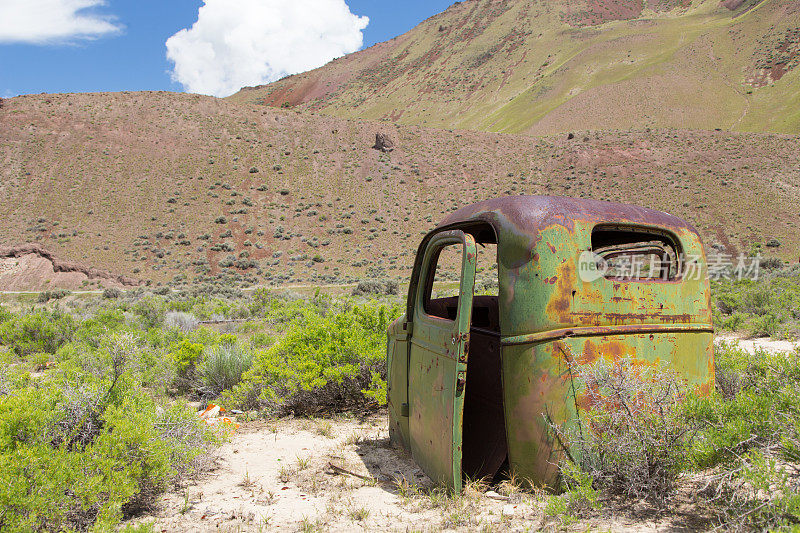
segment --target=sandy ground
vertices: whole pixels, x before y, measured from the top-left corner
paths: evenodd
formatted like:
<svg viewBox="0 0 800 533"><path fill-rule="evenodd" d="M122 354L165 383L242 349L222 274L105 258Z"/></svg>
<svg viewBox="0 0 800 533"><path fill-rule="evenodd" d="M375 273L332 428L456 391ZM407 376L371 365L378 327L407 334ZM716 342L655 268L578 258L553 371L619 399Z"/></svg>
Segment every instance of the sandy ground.
<svg viewBox="0 0 800 533"><path fill-rule="evenodd" d="M784 340L778 340L770 338L745 338L732 334L720 334L715 336L715 343L737 343L743 348L751 352L757 348L765 349L771 351L794 352L800 344L800 342L796 342Z"/></svg>
<svg viewBox="0 0 800 533"><path fill-rule="evenodd" d="M365 419L280 420L271 423L257 422L243 425L218 452L212 472L162 497L154 515L134 519L133 523L151 522L159 532L210 531L399 531L521 531L559 530L582 531L695 531L699 520L692 509L691 490L677 500L669 513L656 515L647 504L634 502L610 512L607 505L603 517L573 522L544 513L549 495L524 491L506 482L494 487L469 486L460 498L449 498L432 487L430 481L408 455L389 446L386 414L382 413Z"/></svg>
<svg viewBox="0 0 800 533"><path fill-rule="evenodd" d="M364 419L279 420L275 422L246 424L232 435L231 440L220 448L212 471L184 488L162 497L158 514L136 521L154 521L157 531L335 531L371 530L422 531L443 520L439 502L411 494L417 489L430 488L430 481L409 457L389 446L386 416L377 415ZM506 516L515 514L519 505L511 505L501 497L498 501L487 499L485 523L500 522Z"/></svg>

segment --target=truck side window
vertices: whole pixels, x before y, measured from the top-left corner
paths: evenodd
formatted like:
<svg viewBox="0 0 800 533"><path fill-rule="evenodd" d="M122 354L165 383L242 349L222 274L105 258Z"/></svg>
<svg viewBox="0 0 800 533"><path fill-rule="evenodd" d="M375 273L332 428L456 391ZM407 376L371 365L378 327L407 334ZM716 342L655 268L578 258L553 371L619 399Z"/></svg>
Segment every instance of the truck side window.
<svg viewBox="0 0 800 533"><path fill-rule="evenodd" d="M457 313L463 249L461 244L443 246L432 258L426 281L424 303L423 309L427 315L455 321Z"/></svg>
<svg viewBox="0 0 800 533"><path fill-rule="evenodd" d="M497 245L493 243L479 243L477 247L478 256L476 273L475 296L492 296L497 297L499 289L497 254Z"/></svg>

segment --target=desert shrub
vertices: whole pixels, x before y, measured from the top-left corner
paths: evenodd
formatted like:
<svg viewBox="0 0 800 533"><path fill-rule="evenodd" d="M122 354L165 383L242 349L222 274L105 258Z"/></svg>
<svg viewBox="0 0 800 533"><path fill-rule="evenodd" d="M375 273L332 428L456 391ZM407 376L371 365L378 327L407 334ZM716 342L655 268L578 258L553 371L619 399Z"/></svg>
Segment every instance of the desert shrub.
<svg viewBox="0 0 800 533"><path fill-rule="evenodd" d="M214 396L219 395L222 391L235 387L242 379L242 375L251 367L253 356L250 349L236 342L227 342L222 344L206 347L203 353L202 361L198 368L198 375L202 383L203 391Z"/></svg>
<svg viewBox="0 0 800 533"><path fill-rule="evenodd" d="M178 373L184 377L193 369L201 357L205 348L203 344L190 342L189 340L183 340L170 354L175 363Z"/></svg>
<svg viewBox="0 0 800 533"><path fill-rule="evenodd" d="M11 381L7 365L3 364L0 367L0 396L8 395L11 391Z"/></svg>
<svg viewBox="0 0 800 533"><path fill-rule="evenodd" d="M729 529L769 529L800 523L800 490L796 473L791 465L800 461L800 366L797 355L757 350L751 353L734 345L722 345L716 350L717 392L705 398L691 398L687 403L687 418L702 428L690 447L688 458L697 470L714 469L703 495Z"/></svg>
<svg viewBox="0 0 800 533"><path fill-rule="evenodd" d="M752 449L779 446L783 449L796 446L800 449L800 428L796 423L795 417L800 416L800 366L797 359L780 352L770 352L759 349L750 352L735 345L723 344L716 349L717 383L717 392L707 398L692 399L690 416L703 422L702 438L695 440L692 449L692 457L697 466L702 468L738 460L738 456Z"/></svg>
<svg viewBox="0 0 800 533"><path fill-rule="evenodd" d="M385 283L385 295L397 295L399 290L399 283L395 280L387 280Z"/></svg>
<svg viewBox="0 0 800 533"><path fill-rule="evenodd" d="M566 525L575 520L577 516L584 516L592 510L600 508L599 492L595 487L595 482L591 474L580 467L570 460L564 460L558 465L564 490L564 494L549 496L544 509L546 515L560 517Z"/></svg>
<svg viewBox="0 0 800 533"><path fill-rule="evenodd" d="M141 299L132 306L132 312L141 318L145 327L148 328L160 327L162 325L166 311L166 304L164 299L152 296Z"/></svg>
<svg viewBox="0 0 800 533"><path fill-rule="evenodd" d="M47 382L15 388L7 396L0 396L0 509L0 530L9 531L112 529L124 516L154 505L157 494L175 480L191 471L211 438L194 413L183 405L160 406L148 393L137 387L133 374L109 371L103 379L87 375L77 379L54 378Z"/></svg>
<svg viewBox="0 0 800 533"><path fill-rule="evenodd" d="M173 329L177 329L186 333L194 330L199 325L199 321L193 314L176 311L172 311L165 314L164 327Z"/></svg>
<svg viewBox="0 0 800 533"><path fill-rule="evenodd" d="M398 283L394 280L361 280L358 284L352 291L352 295L357 296L380 295L396 295L398 292Z"/></svg>
<svg viewBox="0 0 800 533"><path fill-rule="evenodd" d="M778 258L773 257L769 257L761 260L760 265L761 268L767 270L777 270L785 267L785 262Z"/></svg>
<svg viewBox="0 0 800 533"><path fill-rule="evenodd" d="M104 299L117 299L121 297L123 293L119 288L110 287L104 289L102 294Z"/></svg>
<svg viewBox="0 0 800 533"><path fill-rule="evenodd" d="M731 315L726 317L720 317L715 324L718 329L733 331L737 331L741 329L746 322L746 315L740 312L736 312Z"/></svg>
<svg viewBox="0 0 800 533"><path fill-rule="evenodd" d="M255 332L250 339L251 345L255 348L267 348L274 344L275 340L273 336L262 332Z"/></svg>
<svg viewBox="0 0 800 533"><path fill-rule="evenodd" d="M759 337L767 337L776 336L779 330L779 327L781 322L779 318L769 312L756 317L750 323L750 332L752 336Z"/></svg>
<svg viewBox="0 0 800 533"><path fill-rule="evenodd" d="M589 476L595 489L662 504L670 493L677 477L685 463L685 451L697 428L683 416L682 407L684 392L681 382L673 371L656 366L636 365L625 359L611 363L603 359L591 365L572 365L573 378L583 392L582 403L588 405L580 420L564 427L552 426L561 442L569 443L567 457L559 467L567 489L573 490L586 484L584 474Z"/></svg>
<svg viewBox="0 0 800 533"><path fill-rule="evenodd" d="M35 352L54 353L61 345L70 340L75 330L75 321L70 315L59 310L51 311L42 310L11 318L0 324L0 342L7 346L18 355L23 357Z"/></svg>
<svg viewBox="0 0 800 533"><path fill-rule="evenodd" d="M70 291L63 289L55 289L51 290L47 290L39 293L37 300L40 303L45 303L51 300L58 300L63 298L69 295Z"/></svg>
<svg viewBox="0 0 800 533"><path fill-rule="evenodd" d="M98 347L103 337L108 334L120 330L126 323L124 312L118 309L104 309L98 311L95 315L80 322L77 327L74 336L75 341L87 344L94 347Z"/></svg>
<svg viewBox="0 0 800 533"><path fill-rule="evenodd" d="M251 316L261 316L271 325L287 324L296 319L310 313L315 314L324 314L330 309L332 302L330 297L318 294L312 299L308 299L296 293L288 292L277 293L263 289L257 289L253 294L249 306Z"/></svg>
<svg viewBox="0 0 800 533"><path fill-rule="evenodd" d="M761 276L758 280L720 280L712 283L714 322L718 328L738 331L743 330L755 336L796 337L800 332L800 271L795 266L778 268L776 264L774 269L762 269Z"/></svg>
<svg viewBox="0 0 800 533"><path fill-rule="evenodd" d="M385 399L385 368L386 329L388 322L399 314L399 308L388 308L384 306L353 306L346 304L332 312L324 314L311 312L301 315L292 321L285 336L270 348L256 352L252 369L245 373L243 382L228 395L228 400L242 406L259 406L281 413L305 414L326 410L342 410Z"/></svg>

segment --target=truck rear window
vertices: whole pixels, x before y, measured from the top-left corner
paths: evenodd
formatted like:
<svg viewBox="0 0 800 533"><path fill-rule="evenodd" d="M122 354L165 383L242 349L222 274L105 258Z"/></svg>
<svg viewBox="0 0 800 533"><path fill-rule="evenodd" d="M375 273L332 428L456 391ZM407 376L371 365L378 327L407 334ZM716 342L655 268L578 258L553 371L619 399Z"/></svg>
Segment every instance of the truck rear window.
<svg viewBox="0 0 800 533"><path fill-rule="evenodd" d="M600 226L592 231L592 247L598 270L608 279L635 281L648 281L657 280L670 281L678 278L681 268L681 251L676 240L667 233L647 228L635 228Z"/></svg>

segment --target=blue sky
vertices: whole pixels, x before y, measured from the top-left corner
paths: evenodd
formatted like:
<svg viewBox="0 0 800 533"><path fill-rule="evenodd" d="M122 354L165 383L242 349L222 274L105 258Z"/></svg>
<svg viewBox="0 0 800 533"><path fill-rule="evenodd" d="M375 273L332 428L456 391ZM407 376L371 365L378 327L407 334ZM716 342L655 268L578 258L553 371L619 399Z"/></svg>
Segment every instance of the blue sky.
<svg viewBox="0 0 800 533"><path fill-rule="evenodd" d="M107 0L104 6L98 6L82 12L111 18L111 22L120 28L118 32L87 39L78 37L54 43L40 44L0 42L0 96L46 92L83 92L137 90L160 90L181 91L187 88L171 79L172 62L167 59L165 41L179 30L190 27L198 20L198 8L204 3L196 0ZM353 15L369 17L369 23L363 31L364 47L392 38L410 29L426 18L446 9L454 0L407 0L403 2L377 2L373 0L345 0ZM92 2L94 0L40 0L46 3ZM5 4L27 0L0 0L0 17ZM290 28L286 31L298 33L296 39L303 39L303 31ZM266 3L275 3L279 0L259 0ZM289 5L286 0L276 6ZM197 47L189 43L189 49ZM319 0L304 0L311 3Z"/></svg>

